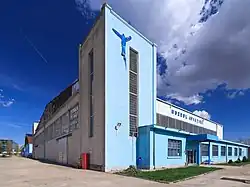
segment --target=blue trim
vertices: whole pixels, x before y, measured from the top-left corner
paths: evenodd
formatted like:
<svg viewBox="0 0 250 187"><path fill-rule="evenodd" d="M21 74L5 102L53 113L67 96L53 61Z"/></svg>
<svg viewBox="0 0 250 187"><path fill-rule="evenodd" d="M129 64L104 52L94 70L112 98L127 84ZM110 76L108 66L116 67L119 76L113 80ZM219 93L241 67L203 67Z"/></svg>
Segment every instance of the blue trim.
<svg viewBox="0 0 250 187"><path fill-rule="evenodd" d="M155 124L155 93L154 86L155 88L154 84L155 78L155 74L154 70L155 72L155 68L154 65L155 67L154 52L154 45L152 45L152 54L153 52L152 57L153 63L152 68L153 72L152 79L152 85L153 83L152 88L153 86L152 94L153 98L152 99L152 124Z"/></svg>
<svg viewBox="0 0 250 187"><path fill-rule="evenodd" d="M208 150L208 164L212 163L211 162L211 150L210 146L211 148L211 143L209 141Z"/></svg>
<svg viewBox="0 0 250 187"><path fill-rule="evenodd" d="M153 169L155 169L155 129L153 129Z"/></svg>
<svg viewBox="0 0 250 187"><path fill-rule="evenodd" d="M181 156L168 156L167 159L181 159L183 157Z"/></svg>
<svg viewBox="0 0 250 187"><path fill-rule="evenodd" d="M197 135L191 135L187 137L187 140L193 141L197 141L201 142L210 141L218 142L219 140L220 139L216 136L208 134L199 134Z"/></svg>
<svg viewBox="0 0 250 187"><path fill-rule="evenodd" d="M155 91L155 71L154 73L155 69L155 46L156 45L152 44L152 73L153 71L152 76L152 89L153 87L152 94L152 124L155 124L155 104L156 100L155 93L156 89ZM155 170L155 131L153 128L153 167Z"/></svg>
<svg viewBox="0 0 250 187"><path fill-rule="evenodd" d="M197 153L196 158L196 162L199 166L200 164L200 159L201 155L200 157L201 153L200 148L200 144L198 141L197 146L196 155Z"/></svg>

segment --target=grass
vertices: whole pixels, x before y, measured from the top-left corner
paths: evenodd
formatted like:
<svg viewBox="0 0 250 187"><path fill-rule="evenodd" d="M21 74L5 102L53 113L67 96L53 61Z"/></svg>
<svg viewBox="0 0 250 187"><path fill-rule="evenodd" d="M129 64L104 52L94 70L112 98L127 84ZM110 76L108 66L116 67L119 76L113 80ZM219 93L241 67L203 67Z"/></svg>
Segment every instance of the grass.
<svg viewBox="0 0 250 187"><path fill-rule="evenodd" d="M121 172L118 172L117 174L145 179L154 181L166 183L173 182L177 181L196 176L202 174L217 170L221 169L220 168L208 167L192 166L188 166L190 167L180 168L174 168L161 170L153 171L141 171L134 169L136 168L131 167Z"/></svg>

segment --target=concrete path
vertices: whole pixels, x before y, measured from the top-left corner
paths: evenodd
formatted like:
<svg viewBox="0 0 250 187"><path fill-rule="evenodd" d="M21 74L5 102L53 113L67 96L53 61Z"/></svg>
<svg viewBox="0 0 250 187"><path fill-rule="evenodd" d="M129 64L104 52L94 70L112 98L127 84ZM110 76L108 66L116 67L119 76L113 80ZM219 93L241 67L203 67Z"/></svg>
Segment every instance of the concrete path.
<svg viewBox="0 0 250 187"><path fill-rule="evenodd" d="M0 158L0 186L17 187L87 187L94 187L96 186L105 187L162 187L166 186L173 187L189 187L202 186L206 187L210 186L215 187L227 186L227 187L250 186L250 185L239 182L232 181L220 180L220 177L225 176L236 176L240 177L244 176L244 178L250 178L250 166L247 166L239 168L238 167L228 168L227 169L218 171L189 180L173 184L163 184L135 178L119 176L117 175L99 172L79 170L71 168L60 166L41 163L42 162L23 158L14 157L10 158Z"/></svg>

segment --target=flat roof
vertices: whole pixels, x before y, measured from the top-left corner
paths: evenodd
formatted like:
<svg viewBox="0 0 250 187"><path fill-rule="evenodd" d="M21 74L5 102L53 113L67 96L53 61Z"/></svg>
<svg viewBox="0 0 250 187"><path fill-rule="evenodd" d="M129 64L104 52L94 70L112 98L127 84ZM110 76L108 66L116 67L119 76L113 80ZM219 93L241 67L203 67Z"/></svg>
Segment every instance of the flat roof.
<svg viewBox="0 0 250 187"><path fill-rule="evenodd" d="M208 141L218 143L223 143L238 146L246 147L250 147L250 145L234 142L226 140L219 139L218 136L207 134L197 134L191 133L184 131L176 129L171 128L167 128L156 125L144 125L146 126L141 126L138 128L152 128L170 132L177 133L184 135L187 135L187 140L190 140L204 142Z"/></svg>
<svg viewBox="0 0 250 187"><path fill-rule="evenodd" d="M202 117L193 113L192 112L178 106L173 104L170 102L163 100L159 98L157 98L157 101L159 101L165 104L167 104L177 108L183 111L193 115L197 117L212 123L219 125L223 127L224 126L216 122Z"/></svg>

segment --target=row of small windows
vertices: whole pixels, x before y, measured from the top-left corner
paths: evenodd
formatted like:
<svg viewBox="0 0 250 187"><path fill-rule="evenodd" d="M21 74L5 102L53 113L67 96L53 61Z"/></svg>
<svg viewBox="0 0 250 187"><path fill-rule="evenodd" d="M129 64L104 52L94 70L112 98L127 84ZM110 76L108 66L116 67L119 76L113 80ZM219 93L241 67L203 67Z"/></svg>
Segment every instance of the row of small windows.
<svg viewBox="0 0 250 187"><path fill-rule="evenodd" d="M209 145L207 144L201 144L201 155L204 156L208 156L209 152ZM219 156L219 150L218 152L219 146L217 145L212 145L212 156ZM242 156L242 148L234 148L234 156ZM226 146L221 146L220 155L221 156L226 156L227 153L226 150ZM233 156L232 147L228 147L228 154L227 156ZM238 152L239 149L239 154Z"/></svg>
<svg viewBox="0 0 250 187"><path fill-rule="evenodd" d="M34 142L35 145L44 144L44 142L46 142L59 137L67 134L73 132L73 130L78 129L79 129L78 113L79 109L79 105L77 105L71 109L67 112L65 113L57 119L51 124L47 127L45 128L44 132L40 133L39 135L35 137Z"/></svg>
<svg viewBox="0 0 250 187"><path fill-rule="evenodd" d="M214 131L201 127L176 119L160 114L157 113L157 124L166 128L171 128L181 130L183 131L192 133L197 134L206 134L217 135L216 131Z"/></svg>
<svg viewBox="0 0 250 187"><path fill-rule="evenodd" d="M185 119L189 119L191 121L201 124L203 124L203 120L198 119L191 116L188 117L187 115L172 109L171 112L173 115L176 115Z"/></svg>

